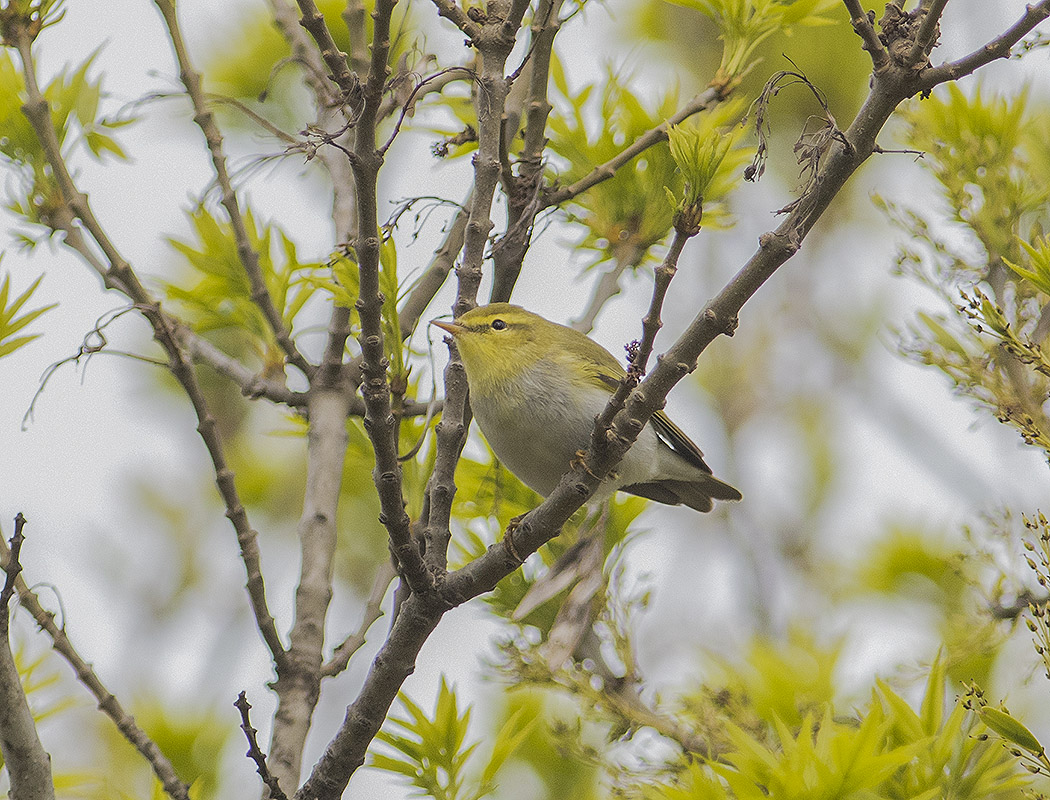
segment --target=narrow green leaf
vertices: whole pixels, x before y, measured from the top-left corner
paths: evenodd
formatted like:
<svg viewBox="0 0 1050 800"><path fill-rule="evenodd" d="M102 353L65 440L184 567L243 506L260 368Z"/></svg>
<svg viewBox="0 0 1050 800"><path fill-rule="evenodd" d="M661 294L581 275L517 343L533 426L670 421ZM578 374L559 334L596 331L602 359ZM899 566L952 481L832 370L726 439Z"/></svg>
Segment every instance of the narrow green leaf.
<svg viewBox="0 0 1050 800"><path fill-rule="evenodd" d="M940 649L931 666L925 692L920 709L923 729L927 735L935 735L940 728L944 713L944 700L946 684L944 658Z"/></svg>
<svg viewBox="0 0 1050 800"><path fill-rule="evenodd" d="M40 334L34 334L25 336L13 338L0 344L0 357L8 355L16 350L32 341L40 336Z"/></svg>
<svg viewBox="0 0 1050 800"><path fill-rule="evenodd" d="M1044 749L1039 741L1029 729L1007 712L997 708L986 706L978 711L979 718L986 726L1006 740L1015 744L1033 754L1038 756L1044 754Z"/></svg>

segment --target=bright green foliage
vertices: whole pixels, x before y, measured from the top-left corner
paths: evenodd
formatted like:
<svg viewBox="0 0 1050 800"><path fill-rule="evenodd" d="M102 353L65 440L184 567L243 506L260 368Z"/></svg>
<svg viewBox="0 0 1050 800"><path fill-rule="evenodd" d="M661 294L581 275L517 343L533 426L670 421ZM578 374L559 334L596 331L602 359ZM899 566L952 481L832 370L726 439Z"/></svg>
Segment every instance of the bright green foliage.
<svg viewBox="0 0 1050 800"><path fill-rule="evenodd" d="M931 667L924 695L918 713L887 685L880 682L869 705L856 720L836 716L828 704L821 713L810 712L794 726L773 717L767 734L757 735L731 723L728 730L729 745L717 761L705 766L693 763L667 783L640 788L639 797L652 800L758 800L771 797L780 800L875 800L880 797L889 800L984 800L1018 798L1026 780L1003 749L980 733L978 715L968 711L964 701L956 701L949 709L945 706L946 682L943 662L938 658Z"/></svg>
<svg viewBox="0 0 1050 800"><path fill-rule="evenodd" d="M833 24L828 12L840 6L839 0L669 0L679 5L697 10L718 22L724 49L716 80L727 82L738 80L756 65L755 52L763 41L775 33L790 31L791 26L819 26Z"/></svg>
<svg viewBox="0 0 1050 800"><path fill-rule="evenodd" d="M923 162L940 184L952 218L971 232L985 250L990 261L1003 256L1019 262L1021 253L1017 237L1030 234L1019 224L1036 222L1047 213L1050 187L1034 167L1046 145L1031 124L1026 91L1010 99L1001 96L986 98L978 85L969 98L954 84L949 84L944 91L923 102L915 104L903 114L907 127L905 135L908 146L925 152Z"/></svg>
<svg viewBox="0 0 1050 800"><path fill-rule="evenodd" d="M381 327L384 339L385 352L390 363L389 379L395 394L402 394L407 387L408 375L410 368L406 363L397 304L400 298L397 265L397 252L393 237L388 233L382 241L380 251L380 261L379 284L383 298Z"/></svg>
<svg viewBox="0 0 1050 800"><path fill-rule="evenodd" d="M0 52L0 151L0 158L18 177L17 186L9 200L8 208L31 223L53 228L59 223L54 213L64 205L55 177L51 173L44 152L22 108L26 101L22 76L8 52ZM100 79L94 81L87 76L95 56L91 56L71 72L63 69L43 90L64 156L82 144L98 160L108 153L120 159L127 157L110 132L133 121L129 118L119 119L99 115L99 105L104 96ZM19 237L25 245L32 246L37 240L24 234Z"/></svg>
<svg viewBox="0 0 1050 800"><path fill-rule="evenodd" d="M743 112L743 101L738 99L717 106L709 112L700 114L679 125L670 127L668 131L669 147L674 160L685 179L683 198L680 202L668 188L673 204L679 211L691 206L700 206L706 219L714 216L715 222L726 211L718 205L742 179L742 168L753 158L753 148L738 147L745 130L739 126L726 130L726 126L736 121Z"/></svg>
<svg viewBox="0 0 1050 800"><path fill-rule="evenodd" d="M936 290L945 301L946 313L921 313L904 352L948 375L958 389L1019 431L1025 443L1039 447L1050 459L1050 423L1043 407L1050 388L1050 363L1041 350L1048 333L1046 307L1050 276L1050 254L1044 233L1050 225L1050 163L1045 154L1046 113L1031 111L1025 91L1015 98L985 97L978 86L969 97L953 85L907 112L906 144L927 151L923 162L939 184L954 228L951 239L924 215L882 203L892 220L909 234L910 244L901 248L898 266ZM1028 771L1050 775L1039 740L1004 709L987 707L977 689L969 702L983 722ZM951 627L945 635L949 652L996 650L998 637L973 635L992 626L986 624L959 631L953 644ZM1043 603L1031 607L1027 625L1036 636L1036 650L1050 674L1045 652L1050 640ZM1047 579L1042 535L1037 543L1027 542L1028 563L1041 583ZM1025 522L1032 531L1041 525L1038 518Z"/></svg>
<svg viewBox="0 0 1050 800"><path fill-rule="evenodd" d="M56 307L55 303L27 311L20 316L16 316L38 287L43 277L38 277L21 295L10 299L10 275L5 275L0 286L0 357L10 354L40 336L40 334L15 335L44 313Z"/></svg>
<svg viewBox="0 0 1050 800"><path fill-rule="evenodd" d="M237 355L253 354L268 370L278 374L283 371L284 355L262 313L251 297L251 286L239 256L231 225L216 219L206 207L200 206L189 214L197 240L194 244L169 238L170 245L185 258L198 280L166 284L167 295L183 307L194 328L201 332L223 332L234 338L222 343ZM259 256L259 264L268 290L287 327L292 331L297 316L316 289L316 283L310 279L319 268L317 263L300 263L294 242L278 227L272 223L259 230L250 209L244 219L250 245Z"/></svg>
<svg viewBox="0 0 1050 800"><path fill-rule="evenodd" d="M951 310L948 314L921 314L904 351L924 363L937 367L951 378L958 388L1019 430L1024 440L1050 453L1050 426L1040 406L1050 390L1050 366L1040 350L1047 329L1040 323L1045 297L1041 297L1050 262L1043 233L1050 225L1050 162L1045 156L1044 128L1029 109L1025 92L1015 98L985 97L978 87L969 98L953 85L907 112L906 145L927 151L923 162L940 185L955 232L968 239L966 248L953 244L921 214L882 203L890 218L908 233L912 244L901 248L898 265L939 292Z"/></svg>
<svg viewBox="0 0 1050 800"><path fill-rule="evenodd" d="M1023 251L1027 254L1029 267L1025 267L1014 263L1004 258L1004 262L1020 277L1029 281L1044 294L1050 296L1050 240L1044 237L1038 237L1030 244L1022 239L1019 243Z"/></svg>
<svg viewBox="0 0 1050 800"><path fill-rule="evenodd" d="M646 259L650 248L662 241L671 229L673 210L666 200L666 187L679 188L681 180L668 146L662 142L617 171L614 176L574 199L569 208L570 220L581 223L586 233L579 246L597 253L600 261L612 260L621 266L636 267ZM664 96L653 111L648 110L622 79L610 73L603 85L589 84L575 94L571 93L560 65L554 62L552 75L559 99L549 119L550 149L568 164L557 176L558 183L571 184L619 154L626 146L673 114L677 108L677 93L671 92ZM598 102L600 124L597 130L586 121L595 118L586 109L597 89L602 93Z"/></svg>
<svg viewBox="0 0 1050 800"><path fill-rule="evenodd" d="M741 719L753 716L767 723L780 719L792 727L801 724L804 718L817 714L835 699L833 678L841 647L822 647L801 629L794 629L786 642L778 642L759 637L755 638L741 663L721 664L721 678L710 682L722 686L732 696L746 699L748 711ZM687 713L694 713L705 705L705 692L687 694L682 700Z"/></svg>
<svg viewBox="0 0 1050 800"><path fill-rule="evenodd" d="M984 684L988 679L1007 636L1000 624L987 614L986 599L974 592L974 586L982 583L977 573L984 566L921 530L894 526L858 558L859 570L843 579L848 592L878 592L888 597L926 603L930 609L937 612L946 667L950 677L959 683L974 681Z"/></svg>
<svg viewBox="0 0 1050 800"><path fill-rule="evenodd" d="M395 755L372 752L368 765L405 776L418 791L418 795L436 800L477 800L490 794L496 787L496 776L509 757L517 750L530 733L535 720L520 712L511 715L494 738L490 754L481 767L475 756L480 740L467 745L471 712L470 708L460 713L455 692L442 679L432 718L402 692L398 696L407 716L390 715L376 739L392 747Z"/></svg>

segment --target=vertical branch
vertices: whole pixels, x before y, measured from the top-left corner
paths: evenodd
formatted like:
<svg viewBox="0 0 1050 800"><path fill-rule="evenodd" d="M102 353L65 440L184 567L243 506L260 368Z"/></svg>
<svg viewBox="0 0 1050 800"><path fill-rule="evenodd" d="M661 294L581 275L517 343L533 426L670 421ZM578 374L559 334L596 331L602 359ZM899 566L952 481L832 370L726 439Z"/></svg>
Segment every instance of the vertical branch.
<svg viewBox="0 0 1050 800"><path fill-rule="evenodd" d="M516 33L528 4L517 0L500 18L498 4L490 5L490 20L471 38L479 54L480 65L475 102L478 122L478 150L474 162L474 182L465 233L463 262L457 270L458 289L453 311L457 316L475 307L485 249L492 226L491 207L500 172L504 106L507 98L508 82L504 74L507 59L514 44ZM449 523L455 491L454 470L465 441L470 415L466 402L467 388L465 373L454 347L450 347L450 359L445 371L445 404L438 433L435 468L427 487L430 512L425 526L426 557L429 568L439 576L445 572L447 546L450 539Z"/></svg>
<svg viewBox="0 0 1050 800"><path fill-rule="evenodd" d="M359 270L359 295L356 306L361 321L362 393L366 405L365 426L374 450L376 462L373 477L381 502L381 519L389 534L392 549L412 590L418 593L428 591L430 583L417 545L411 537L411 522L406 512L402 491L402 472L398 459L397 422L392 410L382 327L382 308L384 300L379 284L381 239L378 224L377 181L383 158L376 146L377 119L389 70L390 26L395 0L378 0L373 14L374 30L369 71L363 93L363 107L357 121L355 142L351 161L358 198L358 237L355 248Z"/></svg>
<svg viewBox="0 0 1050 800"><path fill-rule="evenodd" d="M525 96L525 127L523 148L518 160L518 173L505 188L508 194L508 212L507 231L493 252L493 283L489 302L509 302L528 247L535 218L542 207L539 195L543 166L542 156L546 145L546 124L551 108L547 93L553 42L561 26L560 13L563 0L541 0L537 7L531 27L531 40L525 69L520 72L517 81L528 80ZM505 139L508 143L516 131L507 131Z"/></svg>
<svg viewBox="0 0 1050 800"><path fill-rule="evenodd" d="M260 266L259 254L255 250L250 240L236 193L233 188L226 162L222 136L206 103L201 87L201 78L193 67L183 40L173 0L155 0L167 27L180 71L180 76L194 107L194 120L204 135L211 157L218 185L221 192L221 202L227 212L235 238L237 253L251 286L251 298L261 310L288 361L309 378L315 369L299 352L286 326L280 310L275 307Z"/></svg>
<svg viewBox="0 0 1050 800"><path fill-rule="evenodd" d="M925 64L930 52L936 44L939 33L939 22L948 0L923 0L921 7L924 11L923 17L908 57L910 62L919 66Z"/></svg>
<svg viewBox="0 0 1050 800"><path fill-rule="evenodd" d="M348 708L342 725L309 776L295 796L295 800L340 800L353 772L363 764L368 746L378 732L401 686L414 669L416 656L440 619L444 609L426 605L427 601L419 595L413 594L404 602L388 637L375 659L357 699Z"/></svg>
<svg viewBox="0 0 1050 800"><path fill-rule="evenodd" d="M15 528L4 565L6 576L3 588L0 592L0 754L9 777L11 796L20 800L54 800L54 794L50 758L38 736L35 723L23 689L9 638L10 603L21 568L19 557L24 536L21 532L26 520L20 512L15 519Z"/></svg>
<svg viewBox="0 0 1050 800"><path fill-rule="evenodd" d="M303 511L298 526L301 556L300 580L295 597L295 619L290 635L285 669L280 670L274 688L278 701L271 738L270 763L274 776L283 786L294 787L299 783L302 754L320 692L321 668L326 614L332 597L333 565L337 535L335 511L338 507L347 441L346 421L349 399L346 391L313 387L310 392L308 409L310 422L307 443L307 472Z"/></svg>

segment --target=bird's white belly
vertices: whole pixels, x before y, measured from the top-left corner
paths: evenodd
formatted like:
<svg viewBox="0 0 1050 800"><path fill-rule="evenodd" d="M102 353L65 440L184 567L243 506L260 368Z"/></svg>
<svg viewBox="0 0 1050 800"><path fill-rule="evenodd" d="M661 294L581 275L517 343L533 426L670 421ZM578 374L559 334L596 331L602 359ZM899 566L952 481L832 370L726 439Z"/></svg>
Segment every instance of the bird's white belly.
<svg viewBox="0 0 1050 800"><path fill-rule="evenodd" d="M545 496L553 490L579 451L588 449L595 416L604 408L610 394L597 388L577 389L573 399L547 385L533 387L524 403L510 403L505 396L497 400L490 396L471 396L471 405L476 419L492 450L504 465L530 488ZM659 457L659 442L652 428L647 425L610 480L610 487L647 481L653 476Z"/></svg>

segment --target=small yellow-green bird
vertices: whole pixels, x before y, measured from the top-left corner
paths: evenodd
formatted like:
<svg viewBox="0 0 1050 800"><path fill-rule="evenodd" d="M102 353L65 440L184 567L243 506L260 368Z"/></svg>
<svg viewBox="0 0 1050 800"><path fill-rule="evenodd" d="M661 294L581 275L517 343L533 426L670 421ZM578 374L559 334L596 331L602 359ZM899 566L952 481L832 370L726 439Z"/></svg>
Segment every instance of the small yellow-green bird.
<svg viewBox="0 0 1050 800"><path fill-rule="evenodd" d="M465 368L472 411L493 452L527 486L545 496L553 491L579 450L588 450L595 418L604 408L626 371L612 354L585 335L506 302L474 308L452 322L431 322L452 335ZM601 501L617 490L673 505L684 504L703 513L712 510L713 500L741 500L741 492L713 476L698 447L662 412L655 413L612 475L608 476L593 497Z"/></svg>

